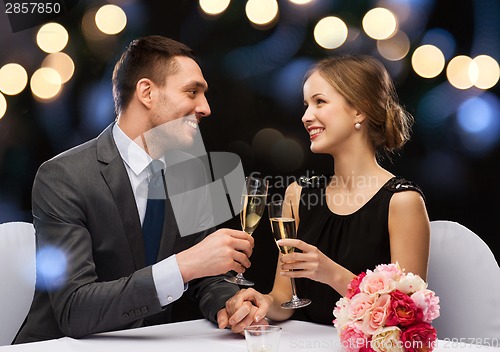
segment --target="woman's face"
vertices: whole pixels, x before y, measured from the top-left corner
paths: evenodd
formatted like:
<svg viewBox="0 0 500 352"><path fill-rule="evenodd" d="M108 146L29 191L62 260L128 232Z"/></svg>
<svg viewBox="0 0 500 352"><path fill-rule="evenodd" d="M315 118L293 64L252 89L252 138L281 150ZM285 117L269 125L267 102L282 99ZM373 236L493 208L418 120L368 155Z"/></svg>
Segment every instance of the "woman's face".
<svg viewBox="0 0 500 352"><path fill-rule="evenodd" d="M305 127L309 134L311 143L310 148L313 153L322 153L333 154L343 149L348 146L352 136L359 131L354 128L355 122L361 122L357 110L347 104L346 100L316 71L306 81L303 88L306 110L302 118Z"/></svg>

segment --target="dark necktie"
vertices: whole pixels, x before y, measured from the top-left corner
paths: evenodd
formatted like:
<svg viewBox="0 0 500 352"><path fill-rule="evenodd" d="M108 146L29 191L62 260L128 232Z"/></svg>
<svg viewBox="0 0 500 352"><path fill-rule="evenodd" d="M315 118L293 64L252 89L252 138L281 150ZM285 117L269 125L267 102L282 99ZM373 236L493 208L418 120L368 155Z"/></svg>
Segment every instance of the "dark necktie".
<svg viewBox="0 0 500 352"><path fill-rule="evenodd" d="M156 263L163 227L165 215L165 189L163 173L164 163L159 160L153 160L148 167L151 171L151 175L148 188L148 196L145 216L142 227L143 231L146 259L146 265L151 265Z"/></svg>

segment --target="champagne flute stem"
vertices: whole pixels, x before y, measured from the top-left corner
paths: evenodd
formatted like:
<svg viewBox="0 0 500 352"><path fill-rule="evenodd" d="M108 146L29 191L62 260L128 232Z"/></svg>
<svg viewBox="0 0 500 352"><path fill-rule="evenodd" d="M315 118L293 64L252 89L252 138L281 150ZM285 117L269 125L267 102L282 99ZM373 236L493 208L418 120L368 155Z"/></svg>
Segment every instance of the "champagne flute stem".
<svg viewBox="0 0 500 352"><path fill-rule="evenodd" d="M296 287L294 278L290 278L291 282L292 292L292 301L297 300L298 298L298 297L296 293Z"/></svg>

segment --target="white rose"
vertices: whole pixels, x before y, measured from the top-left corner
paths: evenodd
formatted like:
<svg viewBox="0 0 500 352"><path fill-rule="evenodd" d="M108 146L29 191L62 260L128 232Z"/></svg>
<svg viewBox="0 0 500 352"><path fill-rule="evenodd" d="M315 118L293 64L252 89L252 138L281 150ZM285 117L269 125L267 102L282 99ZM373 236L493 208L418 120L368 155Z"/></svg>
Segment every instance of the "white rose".
<svg viewBox="0 0 500 352"><path fill-rule="evenodd" d="M401 331L398 327L392 326L390 327L383 328L381 332L373 336L371 342L371 348L377 352L402 352L404 351L402 342L400 338L401 334Z"/></svg>
<svg viewBox="0 0 500 352"><path fill-rule="evenodd" d="M406 294L411 294L420 290L423 290L427 288L427 283L419 276L412 273L408 273L402 277L399 282L396 283L396 289L397 289Z"/></svg>
<svg viewBox="0 0 500 352"><path fill-rule="evenodd" d="M336 302L336 307L334 308L333 313L336 318L334 321L334 325L338 330L338 331L348 323L350 322L349 316L348 313L350 304L350 300L344 297L343 297Z"/></svg>

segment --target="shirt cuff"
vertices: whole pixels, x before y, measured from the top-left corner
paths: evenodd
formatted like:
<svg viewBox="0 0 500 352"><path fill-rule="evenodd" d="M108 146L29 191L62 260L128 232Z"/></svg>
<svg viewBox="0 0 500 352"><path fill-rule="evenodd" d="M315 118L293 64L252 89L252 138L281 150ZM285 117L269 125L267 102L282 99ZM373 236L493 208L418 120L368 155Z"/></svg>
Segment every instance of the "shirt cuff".
<svg viewBox="0 0 500 352"><path fill-rule="evenodd" d="M176 259L175 255L173 255L157 263L152 266L152 274L156 289L159 301L162 307L167 305L179 299L187 288L187 284L184 284Z"/></svg>

